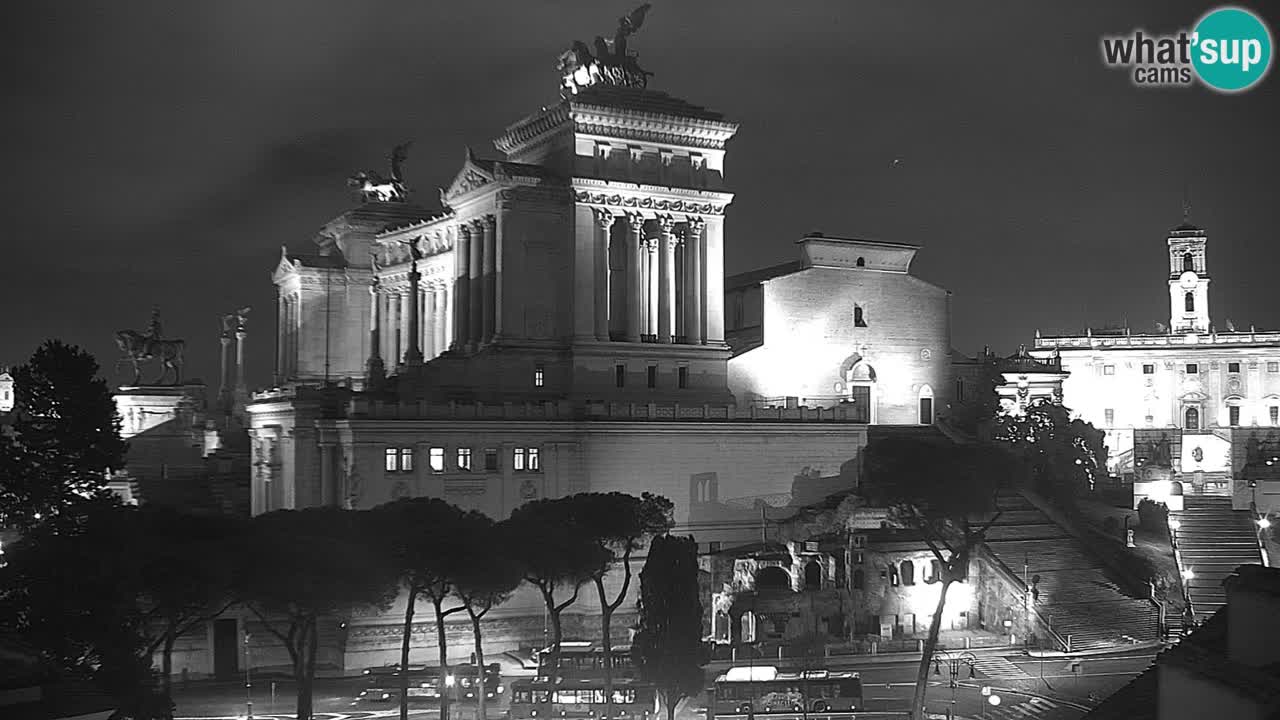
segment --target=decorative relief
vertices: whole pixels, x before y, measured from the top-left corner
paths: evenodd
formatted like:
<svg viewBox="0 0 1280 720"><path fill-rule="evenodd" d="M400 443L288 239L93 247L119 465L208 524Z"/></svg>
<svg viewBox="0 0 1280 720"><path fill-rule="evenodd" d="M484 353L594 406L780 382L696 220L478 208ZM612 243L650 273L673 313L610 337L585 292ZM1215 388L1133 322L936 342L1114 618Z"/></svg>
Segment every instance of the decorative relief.
<svg viewBox="0 0 1280 720"><path fill-rule="evenodd" d="M1242 385L1239 379L1234 377L1229 380L1228 385L1228 389L1233 393L1238 393L1241 389Z"/></svg>
<svg viewBox="0 0 1280 720"><path fill-rule="evenodd" d="M929 361L932 357L932 353L930 349L926 348L925 349L921 349L919 354L922 361Z"/></svg>
<svg viewBox="0 0 1280 720"><path fill-rule="evenodd" d="M645 198L623 197L617 194L609 195L584 191L576 191L573 198L579 202L597 205L658 210L662 211L696 213L707 215L720 215L724 213L725 206L711 203L700 203L689 201Z"/></svg>
<svg viewBox="0 0 1280 720"><path fill-rule="evenodd" d="M538 495L538 490L532 479L525 478L519 490L521 499L525 501L529 501L537 499Z"/></svg>

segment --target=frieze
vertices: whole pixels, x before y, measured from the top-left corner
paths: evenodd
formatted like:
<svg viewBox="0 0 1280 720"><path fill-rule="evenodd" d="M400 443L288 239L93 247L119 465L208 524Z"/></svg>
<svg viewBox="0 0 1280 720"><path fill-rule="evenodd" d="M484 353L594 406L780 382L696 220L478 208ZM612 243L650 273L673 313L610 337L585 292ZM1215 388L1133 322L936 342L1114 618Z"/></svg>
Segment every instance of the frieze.
<svg viewBox="0 0 1280 720"><path fill-rule="evenodd" d="M699 148L706 149L723 150L728 139L732 136L732 132L717 131L712 134L702 135L685 132L668 132L634 125L610 124L575 121L574 126L576 133L603 136L612 138Z"/></svg>
<svg viewBox="0 0 1280 720"><path fill-rule="evenodd" d="M616 194L594 193L586 191L576 191L574 197L577 202L615 207L646 209L657 211L692 213L706 215L724 215L725 206L711 203L698 203L689 201L660 199L656 200L650 197L638 198Z"/></svg>

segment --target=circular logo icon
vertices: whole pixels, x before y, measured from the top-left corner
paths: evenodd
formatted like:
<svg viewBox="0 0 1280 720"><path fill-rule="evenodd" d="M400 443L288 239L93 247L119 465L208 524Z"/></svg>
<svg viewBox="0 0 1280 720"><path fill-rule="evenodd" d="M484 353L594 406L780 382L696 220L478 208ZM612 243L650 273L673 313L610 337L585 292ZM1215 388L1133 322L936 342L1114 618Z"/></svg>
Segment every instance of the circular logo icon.
<svg viewBox="0 0 1280 720"><path fill-rule="evenodd" d="M1263 21L1251 12L1234 6L1214 10L1203 17L1195 28L1192 40L1192 63L1200 79L1211 88L1223 92L1239 92L1254 86L1267 74L1272 58L1272 41L1270 33Z"/></svg>

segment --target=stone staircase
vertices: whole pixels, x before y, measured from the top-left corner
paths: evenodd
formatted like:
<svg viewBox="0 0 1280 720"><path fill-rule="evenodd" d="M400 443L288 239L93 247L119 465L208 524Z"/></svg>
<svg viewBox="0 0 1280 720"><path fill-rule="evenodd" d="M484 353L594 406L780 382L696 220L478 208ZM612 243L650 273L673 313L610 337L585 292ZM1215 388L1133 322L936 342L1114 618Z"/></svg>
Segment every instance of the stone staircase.
<svg viewBox="0 0 1280 720"><path fill-rule="evenodd" d="M1113 580L1105 563L1091 554L1084 545L1020 494L1006 494L998 500L1003 513L987 535L987 547L1011 570L1020 576L1025 569L1027 579L1039 575L1037 612L1064 639L1070 636L1072 651L1097 649L1159 639L1159 611L1149 600L1131 597Z"/></svg>
<svg viewBox="0 0 1280 720"><path fill-rule="evenodd" d="M1236 511L1232 509L1230 496L1186 495L1183 512L1171 513L1170 518L1178 520L1180 525L1176 533L1179 568L1183 571L1191 570L1194 576L1184 584L1197 621L1203 621L1226 604L1225 590L1221 582L1239 566L1247 564L1263 564L1255 527L1248 511Z"/></svg>

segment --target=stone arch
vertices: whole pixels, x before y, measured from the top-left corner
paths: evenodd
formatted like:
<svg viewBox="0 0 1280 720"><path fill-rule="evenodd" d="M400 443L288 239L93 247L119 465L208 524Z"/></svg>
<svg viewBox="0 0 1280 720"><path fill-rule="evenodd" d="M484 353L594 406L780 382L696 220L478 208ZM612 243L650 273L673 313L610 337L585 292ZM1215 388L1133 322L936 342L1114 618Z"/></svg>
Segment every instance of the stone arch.
<svg viewBox="0 0 1280 720"><path fill-rule="evenodd" d="M820 590L822 587L822 568L820 563L815 559L808 562L804 568L804 588L807 590Z"/></svg>
<svg viewBox="0 0 1280 720"><path fill-rule="evenodd" d="M1183 271L1194 271L1194 257L1192 252L1188 251L1183 254Z"/></svg>
<svg viewBox="0 0 1280 720"><path fill-rule="evenodd" d="M1178 481L1172 481L1170 484L1170 488L1169 492L1170 496L1183 496L1184 490L1182 483Z"/></svg>
<svg viewBox="0 0 1280 720"><path fill-rule="evenodd" d="M926 383L920 389L918 393L918 423L924 425L932 425L934 421L935 406L934 401L934 394L930 385Z"/></svg>
<svg viewBox="0 0 1280 720"><path fill-rule="evenodd" d="M775 566L771 566L758 569L755 576L755 585L757 590L786 590L791 588L790 575L782 568Z"/></svg>
<svg viewBox="0 0 1280 720"><path fill-rule="evenodd" d="M856 261L855 266L860 268L865 266L865 257L858 257Z"/></svg>

